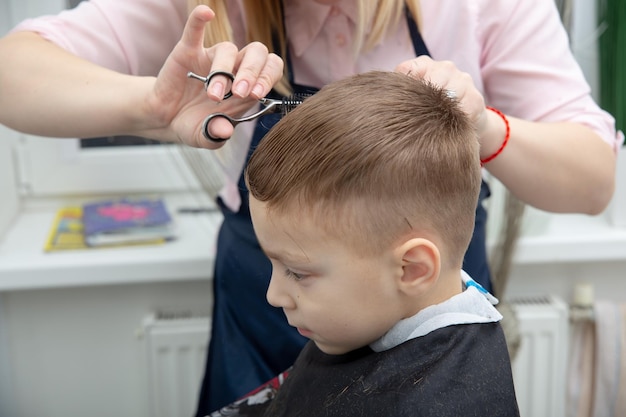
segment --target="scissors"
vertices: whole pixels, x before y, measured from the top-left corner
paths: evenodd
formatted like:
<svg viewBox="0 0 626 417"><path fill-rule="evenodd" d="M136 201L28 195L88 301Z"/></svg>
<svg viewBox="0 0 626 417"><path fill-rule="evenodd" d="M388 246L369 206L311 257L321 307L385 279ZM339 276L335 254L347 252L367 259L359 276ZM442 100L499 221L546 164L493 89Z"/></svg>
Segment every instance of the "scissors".
<svg viewBox="0 0 626 417"><path fill-rule="evenodd" d="M217 138L211 135L208 128L210 121L216 118L224 118L234 127L240 123L250 121L267 114L271 114L280 113L284 116L304 101L304 99L313 94L298 94L285 97L281 99L263 98L258 100L263 107L257 112L253 114L239 118L235 118L225 113L218 112L210 114L203 122L202 132L205 138L216 143L220 143L229 139ZM203 81L205 90L207 90L210 82L212 78L219 75L224 76L230 79L231 85L234 80L234 75L226 71L213 71L207 77L203 77L192 72L188 72L187 77ZM232 96L232 92L230 88L224 96L224 101Z"/></svg>

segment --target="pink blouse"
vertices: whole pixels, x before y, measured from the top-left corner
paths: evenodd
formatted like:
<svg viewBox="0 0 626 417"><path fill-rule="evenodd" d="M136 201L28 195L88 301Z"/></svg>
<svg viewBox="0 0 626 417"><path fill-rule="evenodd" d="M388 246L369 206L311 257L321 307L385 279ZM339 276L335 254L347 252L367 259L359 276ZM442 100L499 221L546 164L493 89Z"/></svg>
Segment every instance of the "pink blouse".
<svg viewBox="0 0 626 417"><path fill-rule="evenodd" d="M598 106L591 97L589 87L581 70L570 51L567 35L560 22L554 1L541 0L513 0L501 1L479 0L421 0L422 22L421 33L433 59L454 61L457 67L471 75L477 88L483 93L486 103L516 117L536 121L571 121L583 124L596 131L616 152L623 140L623 135L616 131L613 117ZM91 0L58 15L26 20L13 29L34 31L72 53L109 68L125 73L141 75L156 75L181 35L187 14L186 0ZM415 57L405 18L394 32L371 51L353 58L351 33L355 26L356 2L352 0L339 0L333 5L325 5L309 0L286 0L285 5L285 19L293 70L296 83L319 87L348 75L374 69L393 70L400 62ZM237 44L243 46L245 17L239 0L227 2ZM241 169L247 145L246 141L235 153L239 154L229 175L235 182ZM239 204L232 187L227 197L234 209ZM249 137L248 127L238 133Z"/></svg>

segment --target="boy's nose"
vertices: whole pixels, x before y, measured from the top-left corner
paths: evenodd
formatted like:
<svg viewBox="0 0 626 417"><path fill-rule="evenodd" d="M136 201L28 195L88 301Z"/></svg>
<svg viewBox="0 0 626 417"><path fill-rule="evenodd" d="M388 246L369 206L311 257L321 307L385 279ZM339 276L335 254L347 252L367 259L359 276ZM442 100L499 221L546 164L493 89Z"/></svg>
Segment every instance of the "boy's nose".
<svg viewBox="0 0 626 417"><path fill-rule="evenodd" d="M281 277L277 277L272 274L266 295L266 298L270 305L275 307L287 309L292 309L296 307L293 300L285 289L285 284L283 281L281 284Z"/></svg>

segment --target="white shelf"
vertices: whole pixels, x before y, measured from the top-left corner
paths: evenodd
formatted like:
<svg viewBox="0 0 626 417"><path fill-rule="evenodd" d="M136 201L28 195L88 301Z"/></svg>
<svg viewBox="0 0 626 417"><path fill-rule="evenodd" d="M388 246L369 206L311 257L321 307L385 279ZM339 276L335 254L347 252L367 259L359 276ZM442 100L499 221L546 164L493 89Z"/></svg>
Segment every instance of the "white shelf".
<svg viewBox="0 0 626 417"><path fill-rule="evenodd" d="M212 203L195 195L178 194L166 197L166 201L178 224L180 237L176 240L162 245L128 247L45 253L43 247L57 209L63 205L58 202L46 201L35 204L27 204L0 243L0 291L79 286L211 279L214 261L216 236L223 217L219 211L197 214L177 214L178 208L212 205ZM613 227L607 220L607 216L563 215L545 215L537 217L538 221L518 241L514 264L521 265L616 261L626 261L626 227Z"/></svg>
<svg viewBox="0 0 626 417"><path fill-rule="evenodd" d="M606 215L591 216L576 214L544 214L539 229L521 236L517 243L516 253L514 259L515 264L570 263L591 262L620 261L626 260L626 227L612 226L609 222Z"/></svg>
<svg viewBox="0 0 626 417"><path fill-rule="evenodd" d="M192 214L177 214L179 207L194 207L212 205L210 201L197 195L166 196L166 202L176 222L179 234L179 239L161 245L108 248L46 253L43 248L57 209L65 204L48 202L28 205L18 216L0 243L0 291L4 291L71 286L81 286L187 280L211 280L215 250L215 241L222 218L220 211Z"/></svg>

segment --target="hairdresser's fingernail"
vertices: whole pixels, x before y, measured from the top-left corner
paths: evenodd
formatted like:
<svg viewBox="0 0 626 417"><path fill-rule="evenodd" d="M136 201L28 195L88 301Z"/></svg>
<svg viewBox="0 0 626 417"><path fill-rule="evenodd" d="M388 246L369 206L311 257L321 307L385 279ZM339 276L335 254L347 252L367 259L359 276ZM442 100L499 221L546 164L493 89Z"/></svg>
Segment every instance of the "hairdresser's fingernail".
<svg viewBox="0 0 626 417"><path fill-rule="evenodd" d="M222 96L224 93L224 86L223 84L219 82L216 82L212 84L211 89L211 94L215 97L222 97Z"/></svg>
<svg viewBox="0 0 626 417"><path fill-rule="evenodd" d="M252 91L252 95L256 97L257 98L261 98L263 95L264 88L263 87L261 84L256 84L258 85L255 85Z"/></svg>
<svg viewBox="0 0 626 417"><path fill-rule="evenodd" d="M249 85L247 81L241 81L235 86L234 87L234 93L239 96L243 97L247 96L249 87Z"/></svg>

